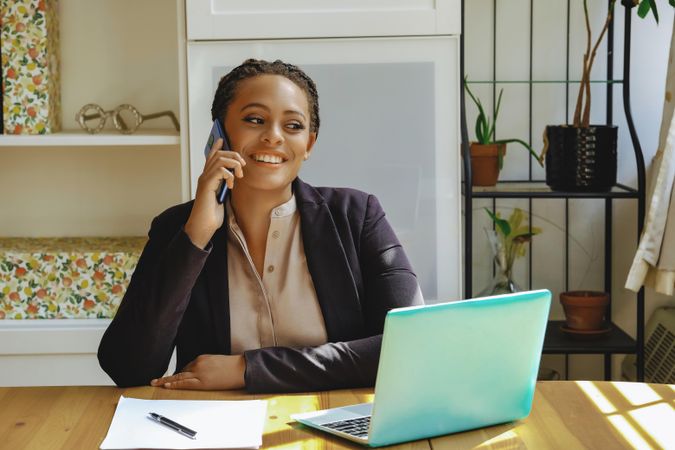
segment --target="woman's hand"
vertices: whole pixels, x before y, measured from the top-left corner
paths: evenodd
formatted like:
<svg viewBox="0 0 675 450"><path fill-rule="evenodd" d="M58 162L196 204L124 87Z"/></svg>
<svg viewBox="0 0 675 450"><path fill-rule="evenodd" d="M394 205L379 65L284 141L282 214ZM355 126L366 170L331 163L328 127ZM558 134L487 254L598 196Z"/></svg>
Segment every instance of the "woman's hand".
<svg viewBox="0 0 675 450"><path fill-rule="evenodd" d="M198 357L184 367L183 371L174 375L160 378L151 381L151 386L161 386L170 389L217 390L241 389L245 387L245 381L244 377L246 366L244 355L211 355L205 354Z"/></svg>
<svg viewBox="0 0 675 450"><path fill-rule="evenodd" d="M239 153L232 151L222 151L223 139L218 139L213 145L205 163L203 171L199 177L195 200L190 216L185 225L185 230L193 244L204 249L215 232L222 225L224 218L224 210L223 206L216 201L216 194L222 180L226 182L229 189L233 189L235 177L242 178L243 174L242 168L246 163Z"/></svg>

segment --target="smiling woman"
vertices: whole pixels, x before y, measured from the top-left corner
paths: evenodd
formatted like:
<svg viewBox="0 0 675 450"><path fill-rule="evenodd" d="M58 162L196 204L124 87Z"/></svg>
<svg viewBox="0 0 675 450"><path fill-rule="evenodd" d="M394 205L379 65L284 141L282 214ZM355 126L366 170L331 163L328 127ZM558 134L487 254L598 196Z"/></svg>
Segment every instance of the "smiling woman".
<svg viewBox="0 0 675 450"><path fill-rule="evenodd" d="M278 61L270 62L249 59L221 79L212 106L212 119L221 121L231 149L223 151L223 140L214 142L198 181L195 200L167 210L153 220L148 241L118 312L102 339L98 354L101 366L119 386L150 384L172 388L199 389L245 389L254 392L305 391L374 385L385 315L392 308L423 303L415 274L376 197L346 188L316 188L297 178L303 162L310 157L320 126L318 96L314 82L298 67ZM177 351L177 371L173 376L164 377L174 346ZM216 194L223 179L230 188L224 205L217 202Z"/></svg>

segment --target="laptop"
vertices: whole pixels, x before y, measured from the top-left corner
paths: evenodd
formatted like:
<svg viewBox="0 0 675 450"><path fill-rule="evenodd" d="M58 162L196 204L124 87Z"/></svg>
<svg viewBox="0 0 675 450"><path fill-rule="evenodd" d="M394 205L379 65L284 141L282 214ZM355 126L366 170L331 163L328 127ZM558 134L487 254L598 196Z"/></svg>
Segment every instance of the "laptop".
<svg viewBox="0 0 675 450"><path fill-rule="evenodd" d="M393 309L386 316L373 402L291 415L297 422L368 446L375 447L438 436L517 420L528 416L531 409L552 294L546 289L445 303Z"/></svg>

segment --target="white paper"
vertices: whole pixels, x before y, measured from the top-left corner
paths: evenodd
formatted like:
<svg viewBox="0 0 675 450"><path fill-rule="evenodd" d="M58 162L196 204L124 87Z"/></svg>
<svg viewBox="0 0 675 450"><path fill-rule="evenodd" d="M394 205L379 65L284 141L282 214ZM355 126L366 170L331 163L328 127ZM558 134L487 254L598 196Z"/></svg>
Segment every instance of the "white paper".
<svg viewBox="0 0 675 450"><path fill-rule="evenodd" d="M128 449L143 448L154 449L159 448L174 449L239 448L259 448L262 444L262 437L267 405L264 400L231 401L152 400L137 399L121 396L106 437L99 449ZM175 431L148 418L150 411L166 417L197 432L194 440L180 434Z"/></svg>

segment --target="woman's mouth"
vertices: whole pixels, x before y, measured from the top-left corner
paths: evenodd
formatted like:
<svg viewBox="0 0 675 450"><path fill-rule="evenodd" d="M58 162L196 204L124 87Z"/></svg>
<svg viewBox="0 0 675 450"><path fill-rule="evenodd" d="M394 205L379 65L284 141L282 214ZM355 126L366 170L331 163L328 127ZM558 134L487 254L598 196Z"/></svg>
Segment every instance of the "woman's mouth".
<svg viewBox="0 0 675 450"><path fill-rule="evenodd" d="M271 164L280 164L284 162L284 158L278 155L273 155L265 153L257 153L250 156L254 161L259 162Z"/></svg>

